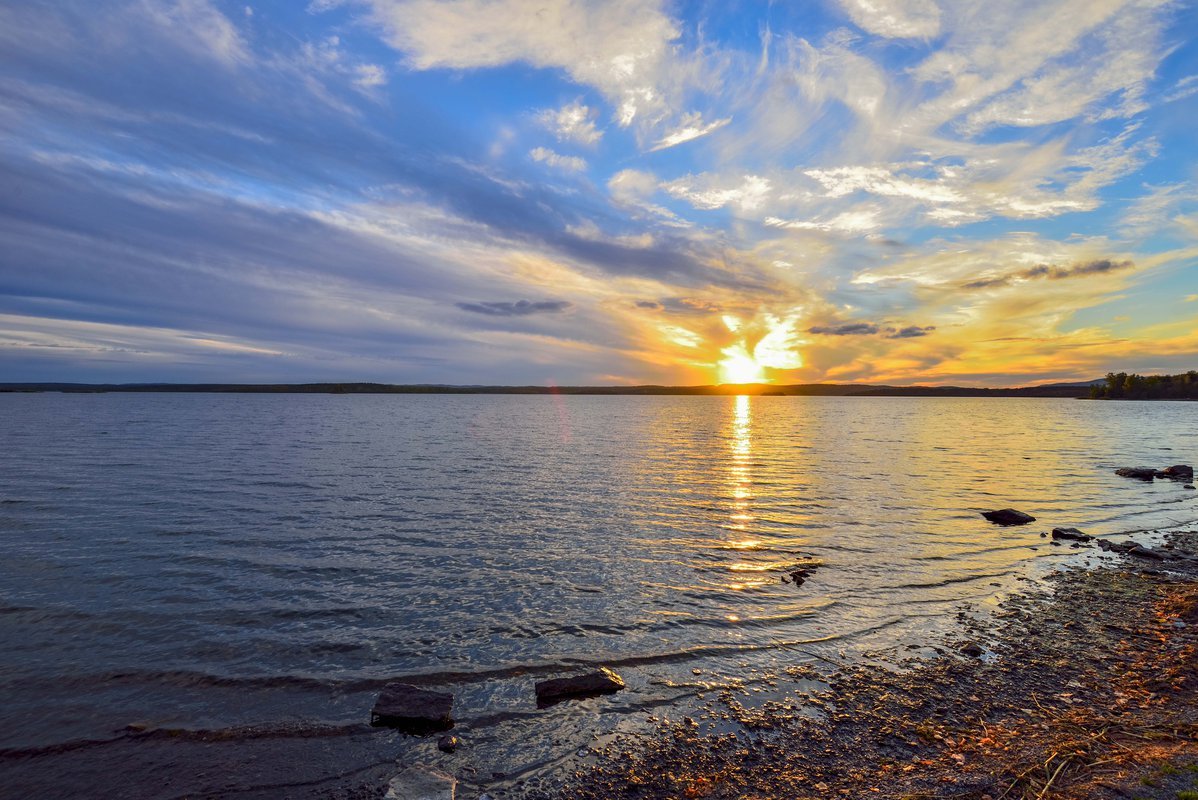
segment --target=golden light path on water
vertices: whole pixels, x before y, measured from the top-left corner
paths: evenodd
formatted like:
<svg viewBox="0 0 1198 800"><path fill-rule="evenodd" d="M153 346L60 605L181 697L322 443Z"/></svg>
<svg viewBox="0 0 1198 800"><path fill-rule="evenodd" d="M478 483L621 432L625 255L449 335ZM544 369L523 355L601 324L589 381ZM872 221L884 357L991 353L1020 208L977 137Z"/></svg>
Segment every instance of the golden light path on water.
<svg viewBox="0 0 1198 800"><path fill-rule="evenodd" d="M729 443L728 490L732 501L728 529L733 537L727 543L728 549L750 551L762 545L760 540L747 535L754 520L751 506L752 496L752 406L750 396L740 395L733 399L732 413L729 423ZM763 586L772 581L761 573L772 569L772 565L739 561L730 565L728 569L736 575L736 579L728 588L743 591ZM739 621L740 617L734 613L727 616L730 621Z"/></svg>

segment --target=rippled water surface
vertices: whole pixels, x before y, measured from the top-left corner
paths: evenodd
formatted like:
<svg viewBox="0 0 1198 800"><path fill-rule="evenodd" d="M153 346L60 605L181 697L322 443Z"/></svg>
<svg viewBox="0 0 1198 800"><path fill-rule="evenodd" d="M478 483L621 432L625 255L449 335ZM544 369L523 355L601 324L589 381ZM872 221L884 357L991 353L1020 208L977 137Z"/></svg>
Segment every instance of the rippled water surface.
<svg viewBox="0 0 1198 800"><path fill-rule="evenodd" d="M983 601L1018 577L1068 557L1038 535L1057 524L1103 534L1187 523L1198 517L1195 493L1169 481L1146 484L1115 477L1116 466L1194 463L1198 420L1192 404L1016 399L85 394L0 395L0 637L1 747L12 793L48 779L86 781L100 763L120 761L134 796L176 796L192 791L233 792L284 784L254 753L263 740L298 738L335 764L304 756L305 781L391 758L423 743L361 727L379 685L399 677L456 692L459 723L476 741L480 772L533 768L631 713L669 705L748 667L846 657L867 647L897 646L946 627L961 601ZM615 665L631 685L621 696L535 710L531 682L577 664ZM202 770L152 737L133 740L121 731L133 722L150 730L219 731L240 746ZM977 513L1010 505L1040 518L1032 526L1001 529ZM801 588L780 579L805 557L825 562Z"/></svg>

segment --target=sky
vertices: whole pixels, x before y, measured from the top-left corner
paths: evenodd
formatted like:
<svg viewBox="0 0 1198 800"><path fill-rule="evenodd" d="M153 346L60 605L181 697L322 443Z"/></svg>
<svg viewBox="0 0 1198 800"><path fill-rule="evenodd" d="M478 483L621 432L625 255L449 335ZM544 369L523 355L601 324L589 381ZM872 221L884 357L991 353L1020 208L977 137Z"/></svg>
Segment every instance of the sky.
<svg viewBox="0 0 1198 800"><path fill-rule="evenodd" d="M1011 385L1094 379L1109 371L1176 372L1198 368L1198 16L1194 4L1157 0L817 0L788 2L583 0L0 0L0 381L205 382L364 381L469 384L697 384L731 382Z"/></svg>

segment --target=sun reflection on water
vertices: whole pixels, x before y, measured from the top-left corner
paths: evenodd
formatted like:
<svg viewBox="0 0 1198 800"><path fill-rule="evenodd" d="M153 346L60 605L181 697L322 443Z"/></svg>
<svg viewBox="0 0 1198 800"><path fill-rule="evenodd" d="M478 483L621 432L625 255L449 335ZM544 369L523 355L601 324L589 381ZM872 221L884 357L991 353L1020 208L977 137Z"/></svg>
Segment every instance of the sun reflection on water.
<svg viewBox="0 0 1198 800"><path fill-rule="evenodd" d="M751 397L744 395L734 397L729 439L731 460L728 470L729 492L732 498L732 502L729 528L738 531L746 531L754 518L749 507L752 499L751 488L752 419L751 414ZM753 540L744 540L756 544L760 544Z"/></svg>

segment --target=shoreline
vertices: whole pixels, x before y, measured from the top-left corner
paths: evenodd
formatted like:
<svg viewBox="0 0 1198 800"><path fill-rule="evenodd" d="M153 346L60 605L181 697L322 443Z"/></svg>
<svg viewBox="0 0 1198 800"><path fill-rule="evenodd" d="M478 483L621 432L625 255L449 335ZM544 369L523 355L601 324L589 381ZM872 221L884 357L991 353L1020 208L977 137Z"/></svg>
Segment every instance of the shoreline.
<svg viewBox="0 0 1198 800"><path fill-rule="evenodd" d="M792 701L753 706L750 692L722 692L695 718L659 721L649 744L615 741L578 765L559 783L547 778L492 797L526 800L624 798L856 798L1004 800L1010 798L1178 800L1198 791L1198 531L1174 531L1166 535L1167 562L1122 555L1116 564L1056 572L1041 587L1007 597L990 618L958 614L965 634L939 657L873 661L824 673L808 666L792 668L777 681L792 683Z"/></svg>

